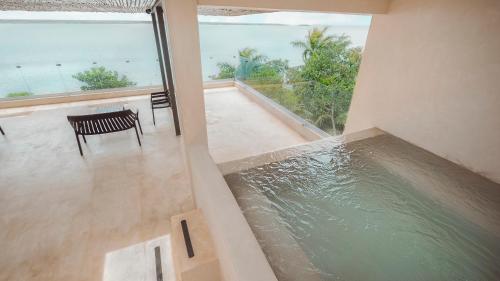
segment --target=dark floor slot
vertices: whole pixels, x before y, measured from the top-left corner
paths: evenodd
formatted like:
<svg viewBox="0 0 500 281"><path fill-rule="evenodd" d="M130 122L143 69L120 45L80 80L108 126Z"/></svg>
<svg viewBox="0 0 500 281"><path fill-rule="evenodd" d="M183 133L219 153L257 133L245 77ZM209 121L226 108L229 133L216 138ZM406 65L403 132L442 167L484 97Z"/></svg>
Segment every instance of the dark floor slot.
<svg viewBox="0 0 500 281"><path fill-rule="evenodd" d="M159 247L155 247L155 257L156 269L156 273L157 281L163 281L162 267L161 264L161 256L160 247L158 246Z"/></svg>
<svg viewBox="0 0 500 281"><path fill-rule="evenodd" d="M181 225L185 242L186 246L187 253L189 258L195 257L194 256L194 252L190 236L188 228L187 221L186 220L182 220L181 223Z"/></svg>

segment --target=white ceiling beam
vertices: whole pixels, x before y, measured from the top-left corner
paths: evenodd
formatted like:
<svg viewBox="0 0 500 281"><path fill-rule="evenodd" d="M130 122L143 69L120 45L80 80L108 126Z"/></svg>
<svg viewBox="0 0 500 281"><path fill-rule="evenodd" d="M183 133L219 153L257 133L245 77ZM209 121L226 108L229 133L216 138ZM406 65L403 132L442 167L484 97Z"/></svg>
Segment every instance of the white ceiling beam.
<svg viewBox="0 0 500 281"><path fill-rule="evenodd" d="M242 8L252 10L256 10L260 9L267 10L294 11L326 12L333 13L369 14L383 14L387 13L391 0L198 0L198 5L219 7L224 8Z"/></svg>

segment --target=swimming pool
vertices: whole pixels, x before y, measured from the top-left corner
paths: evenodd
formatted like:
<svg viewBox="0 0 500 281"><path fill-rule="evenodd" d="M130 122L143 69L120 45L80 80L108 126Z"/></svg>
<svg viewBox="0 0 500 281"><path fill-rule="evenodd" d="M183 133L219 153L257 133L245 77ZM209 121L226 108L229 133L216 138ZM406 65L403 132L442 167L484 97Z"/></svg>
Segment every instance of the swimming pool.
<svg viewBox="0 0 500 281"><path fill-rule="evenodd" d="M225 178L279 280L500 280L500 186L461 167L390 135L383 135L351 143L320 145L315 149L287 159L229 174Z"/></svg>

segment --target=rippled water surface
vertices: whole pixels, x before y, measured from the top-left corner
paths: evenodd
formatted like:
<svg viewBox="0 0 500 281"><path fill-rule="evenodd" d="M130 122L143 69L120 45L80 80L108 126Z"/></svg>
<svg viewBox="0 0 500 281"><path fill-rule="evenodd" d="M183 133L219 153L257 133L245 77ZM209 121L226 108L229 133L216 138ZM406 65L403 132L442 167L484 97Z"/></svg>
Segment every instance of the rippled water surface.
<svg viewBox="0 0 500 281"><path fill-rule="evenodd" d="M226 176L227 181L279 280L500 280L500 186L447 161L391 136L385 135L345 145L322 146L319 150L285 160Z"/></svg>

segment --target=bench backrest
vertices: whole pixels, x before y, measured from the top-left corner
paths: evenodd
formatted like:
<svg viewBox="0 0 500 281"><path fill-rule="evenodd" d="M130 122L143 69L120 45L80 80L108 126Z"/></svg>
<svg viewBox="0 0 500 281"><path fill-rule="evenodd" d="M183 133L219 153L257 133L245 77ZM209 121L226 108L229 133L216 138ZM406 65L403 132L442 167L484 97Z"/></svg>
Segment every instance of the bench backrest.
<svg viewBox="0 0 500 281"><path fill-rule="evenodd" d="M137 119L137 114L128 109L114 112L82 115L67 116L69 122L77 134L88 135L102 134L126 130L134 127Z"/></svg>

